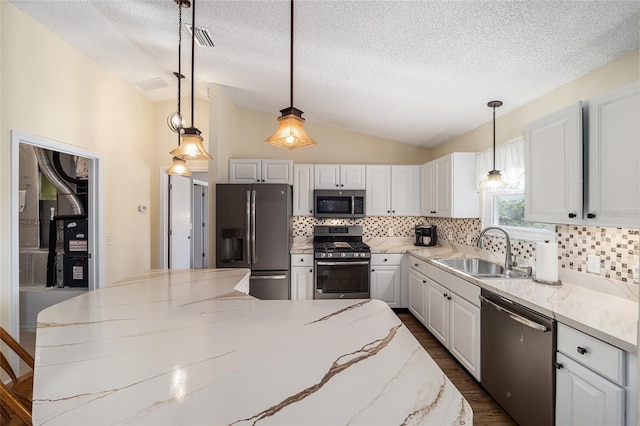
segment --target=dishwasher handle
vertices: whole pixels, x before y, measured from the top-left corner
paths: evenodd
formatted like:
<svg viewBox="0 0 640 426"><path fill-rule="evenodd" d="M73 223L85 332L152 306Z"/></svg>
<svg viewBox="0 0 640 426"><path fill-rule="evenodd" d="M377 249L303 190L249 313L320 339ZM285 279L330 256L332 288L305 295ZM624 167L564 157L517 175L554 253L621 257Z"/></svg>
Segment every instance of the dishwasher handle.
<svg viewBox="0 0 640 426"><path fill-rule="evenodd" d="M548 326L541 324L519 315L497 304L492 301L481 295L480 296L481 301L486 303L491 306L497 310L507 314L511 319L528 327L537 331L544 332L550 331Z"/></svg>

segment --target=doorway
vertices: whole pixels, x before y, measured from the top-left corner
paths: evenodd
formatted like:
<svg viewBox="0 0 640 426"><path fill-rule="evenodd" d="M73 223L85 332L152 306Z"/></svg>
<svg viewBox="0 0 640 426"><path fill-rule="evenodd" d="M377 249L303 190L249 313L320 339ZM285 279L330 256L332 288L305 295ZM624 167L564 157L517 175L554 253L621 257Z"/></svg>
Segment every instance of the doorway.
<svg viewBox="0 0 640 426"><path fill-rule="evenodd" d="M100 287L104 285L104 257L101 238L103 228L102 175L102 158L100 154L85 149L44 138L12 130L11 135L11 263L10 300L11 333L17 337L21 331L35 331L35 318L40 310L66 299ZM83 192L80 196L76 194L71 195L60 189L47 187L43 194L40 182L51 182L47 179L40 179L43 169L38 161L46 161L54 156L60 156L63 163L73 157L73 164L81 164L82 173L87 177L84 183L77 184L74 192ZM42 264L43 255L49 258L49 250L43 247L42 240L48 240L51 235L56 239L64 230L67 224L70 231L77 231L61 245L59 256L54 252L56 271L46 266L49 259ZM32 165L20 171L21 153L32 160L22 163ZM68 279L65 283L63 264L67 266ZM29 153L43 156L44 160L31 158ZM55 278L51 279L43 270L52 271ZM52 170L54 165L48 164L43 167ZM75 209L69 206L75 203L80 206ZM51 200L62 197L59 203ZM20 215L28 209L28 215ZM54 223L54 228L45 226ZM55 241L47 241L52 243L55 249ZM57 287L47 289L47 281L50 287ZM73 288L70 283L78 284Z"/></svg>

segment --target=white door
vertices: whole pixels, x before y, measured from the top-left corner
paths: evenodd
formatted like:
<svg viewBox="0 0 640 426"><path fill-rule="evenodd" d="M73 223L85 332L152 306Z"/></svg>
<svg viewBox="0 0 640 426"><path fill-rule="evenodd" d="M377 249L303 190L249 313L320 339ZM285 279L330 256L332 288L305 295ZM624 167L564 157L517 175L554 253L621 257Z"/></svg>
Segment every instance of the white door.
<svg viewBox="0 0 640 426"><path fill-rule="evenodd" d="M192 267L192 183L190 178L177 175L169 175L170 186L169 195L170 214L169 247L169 268L176 269L188 269Z"/></svg>
<svg viewBox="0 0 640 426"><path fill-rule="evenodd" d="M391 196L392 214L399 216L420 216L420 166L415 166L411 165L405 166L394 166L391 166Z"/></svg>
<svg viewBox="0 0 640 426"><path fill-rule="evenodd" d="M452 156L448 155L437 160L435 166L436 183L435 202L435 216L442 217L451 217L452 213L451 209L452 205Z"/></svg>
<svg viewBox="0 0 640 426"><path fill-rule="evenodd" d="M480 381L480 309L454 293L451 293L450 314L450 335L449 350L476 379Z"/></svg>
<svg viewBox="0 0 640 426"><path fill-rule="evenodd" d="M293 160L262 160L261 163L262 171L261 169L262 182L267 183L281 183L292 184Z"/></svg>
<svg viewBox="0 0 640 426"><path fill-rule="evenodd" d="M421 201L421 213L425 216L433 216L436 212L435 198L436 188L435 161L432 161L421 165L421 190L422 194Z"/></svg>
<svg viewBox="0 0 640 426"><path fill-rule="evenodd" d="M411 268L409 275L409 310L422 324L426 324L425 318L426 286L426 277L425 277Z"/></svg>
<svg viewBox="0 0 640 426"><path fill-rule="evenodd" d="M315 189L339 189L340 179L339 171L340 169L339 165L325 164L316 164L314 167L314 175L315 173L314 185Z"/></svg>
<svg viewBox="0 0 640 426"><path fill-rule="evenodd" d="M393 308L399 307L400 299L400 266L372 266L371 275L371 298L383 301Z"/></svg>
<svg viewBox="0 0 640 426"><path fill-rule="evenodd" d="M295 164L293 168L294 172L293 187L293 216L309 216L313 215L314 201L313 195L314 191L314 164Z"/></svg>
<svg viewBox="0 0 640 426"><path fill-rule="evenodd" d="M449 341L449 314L450 304L448 298L448 290L429 278L427 278L427 298L426 319L427 321L426 326L439 341L446 347L448 347Z"/></svg>
<svg viewBox="0 0 640 426"><path fill-rule="evenodd" d="M340 165L340 187L344 189L357 190L363 190L366 188L365 169L365 165Z"/></svg>

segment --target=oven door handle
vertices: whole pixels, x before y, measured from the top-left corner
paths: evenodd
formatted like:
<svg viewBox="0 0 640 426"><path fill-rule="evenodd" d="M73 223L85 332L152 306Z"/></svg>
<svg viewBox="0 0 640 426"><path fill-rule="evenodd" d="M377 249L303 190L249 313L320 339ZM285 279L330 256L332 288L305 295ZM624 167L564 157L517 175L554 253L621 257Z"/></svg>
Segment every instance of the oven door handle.
<svg viewBox="0 0 640 426"><path fill-rule="evenodd" d="M340 266L361 265L369 265L369 261L358 261L354 262L348 261L336 262L332 262L318 261L315 263L319 266Z"/></svg>
<svg viewBox="0 0 640 426"><path fill-rule="evenodd" d="M506 313L511 319L528 327L537 331L544 332L550 331L548 327L544 325L531 320L521 316L503 307L498 305L480 294L481 301L486 303L497 310Z"/></svg>

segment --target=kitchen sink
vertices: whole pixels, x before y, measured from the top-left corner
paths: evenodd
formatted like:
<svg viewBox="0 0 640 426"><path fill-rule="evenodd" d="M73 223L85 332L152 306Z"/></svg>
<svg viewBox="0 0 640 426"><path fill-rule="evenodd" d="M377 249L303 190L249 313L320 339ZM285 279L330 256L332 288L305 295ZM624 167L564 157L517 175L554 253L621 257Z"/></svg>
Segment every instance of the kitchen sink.
<svg viewBox="0 0 640 426"><path fill-rule="evenodd" d="M503 266L493 262L478 258L446 258L444 259L434 259L435 262L475 277L483 279L500 279L523 278L529 278L526 272L524 272L513 270L505 270Z"/></svg>

